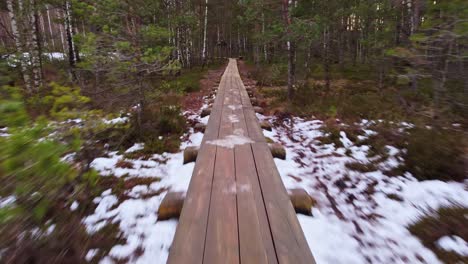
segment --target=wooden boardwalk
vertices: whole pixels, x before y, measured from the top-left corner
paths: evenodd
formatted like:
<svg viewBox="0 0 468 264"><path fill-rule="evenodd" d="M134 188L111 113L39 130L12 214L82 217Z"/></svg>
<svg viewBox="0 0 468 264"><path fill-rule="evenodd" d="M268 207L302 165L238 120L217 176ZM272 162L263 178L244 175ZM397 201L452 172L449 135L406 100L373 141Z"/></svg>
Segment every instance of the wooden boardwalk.
<svg viewBox="0 0 468 264"><path fill-rule="evenodd" d="M289 263L293 264L306 263L315 263L285 188L280 177L245 88L239 75L236 60L230 59L220 83L209 120L199 152L173 243L170 249L168 263L211 263L215 264L234 263Z"/></svg>

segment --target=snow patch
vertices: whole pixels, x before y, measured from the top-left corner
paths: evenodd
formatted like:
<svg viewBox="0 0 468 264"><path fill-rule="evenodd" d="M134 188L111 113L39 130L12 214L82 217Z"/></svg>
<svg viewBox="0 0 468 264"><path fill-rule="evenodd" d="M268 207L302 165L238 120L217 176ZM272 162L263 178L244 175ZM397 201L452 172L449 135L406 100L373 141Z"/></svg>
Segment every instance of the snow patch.
<svg viewBox="0 0 468 264"><path fill-rule="evenodd" d="M173 239L177 224L177 220L162 221L158 222L157 210L168 190L185 192L188 188L194 166L194 162L183 165L183 149L190 145L200 145L204 134L190 129L186 135L182 136L183 141L180 147L180 151L176 153L165 153L151 155L148 160L138 159L128 159L117 152L110 152L104 157L97 158L91 163L91 167L97 170L103 177L110 176L119 177L126 181L137 178L154 178L153 182L146 184L139 184L128 190L124 190L123 200L118 199L113 191L123 191L110 189L106 190L93 200L97 206L94 212L83 219L83 223L89 233L95 233L110 223L117 224L125 242L115 246L110 250L109 255L100 260L99 263L114 263L126 258L129 263L165 263L168 256L168 251ZM120 160L124 160L132 164L131 168L120 168L116 166ZM196 113L185 112L186 119L199 122ZM128 153L136 151L144 147L143 144L136 144L124 152ZM93 260L99 249L93 249L88 252L86 259ZM138 249L143 249L142 254L135 255Z"/></svg>
<svg viewBox="0 0 468 264"><path fill-rule="evenodd" d="M70 210L73 211L74 211L78 208L79 204L77 201L74 201L70 206Z"/></svg>
<svg viewBox="0 0 468 264"><path fill-rule="evenodd" d="M318 202L312 211L313 216L298 215L300 223L317 263L440 263L435 254L423 245L420 241L408 231L407 227L429 212L444 206L458 205L468 207L468 193L463 183L435 181L418 181L409 173L392 177L383 174L382 170L399 166L402 162L401 154L405 151L389 145L385 147L389 157L377 165L380 170L364 173L348 169L345 164L355 162L370 163L377 159L366 156L370 146L358 146L348 138L344 130L340 134L340 140L346 148L337 148L332 144L323 144L317 139L327 135L321 130L322 120L306 120L295 117L291 119L279 120L274 117L262 116L258 118L278 125L271 131L264 131L264 135L285 146L287 155L285 160L274 159L286 189L303 188ZM363 120L359 123L367 136L377 133L371 128L376 121ZM405 130L415 125L408 123L401 123L400 128ZM336 248L340 248L340 254L336 254Z"/></svg>
<svg viewBox="0 0 468 264"><path fill-rule="evenodd" d="M134 145L125 151L125 153L130 153L138 151L144 149L144 143L135 143Z"/></svg>
<svg viewBox="0 0 468 264"><path fill-rule="evenodd" d="M117 117L119 118L110 119L110 120L105 119L102 121L106 124L119 124L128 122L128 117Z"/></svg>
<svg viewBox="0 0 468 264"><path fill-rule="evenodd" d="M233 148L238 145L242 145L246 144L255 143L250 138L240 135L229 135L221 139L212 140L205 142L208 144L216 145L216 146L228 148Z"/></svg>
<svg viewBox="0 0 468 264"><path fill-rule="evenodd" d="M239 118L235 115L234 114L230 114L229 116L228 114L228 118L231 123L237 123L239 122Z"/></svg>
<svg viewBox="0 0 468 264"><path fill-rule="evenodd" d="M468 243L462 238L458 236L444 236L437 241L436 244L440 249L450 252L451 251L456 253L462 256L468 256Z"/></svg>

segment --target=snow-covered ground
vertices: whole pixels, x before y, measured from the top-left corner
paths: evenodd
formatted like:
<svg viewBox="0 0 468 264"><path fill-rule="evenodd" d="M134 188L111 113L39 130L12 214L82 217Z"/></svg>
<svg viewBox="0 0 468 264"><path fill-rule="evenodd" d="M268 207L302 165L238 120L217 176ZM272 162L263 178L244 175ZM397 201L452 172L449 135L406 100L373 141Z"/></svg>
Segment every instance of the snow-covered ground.
<svg viewBox="0 0 468 264"><path fill-rule="evenodd" d="M98 262L103 263L113 263L125 258L129 263L165 263L167 258L169 248L172 242L178 220L158 221L157 211L162 200L168 191L186 191L188 187L194 166L194 162L183 165L183 149L189 145L200 145L203 135L190 129L183 142L178 153L171 153L155 154L146 160L125 158L123 154L111 152L105 157L96 158L90 165L99 172L102 177L117 177L129 180L153 178L153 183L137 185L124 192L126 199L119 200L113 189L106 190L92 202L98 204L94 213L84 218L83 221L89 233L94 233L110 223L117 223L126 243L113 246L108 255ZM90 249L86 257L87 261L91 261L94 257L99 255L99 249ZM143 148L143 144L135 144L124 153L134 152ZM197 120L197 114L187 112L183 114L190 120ZM124 161L132 166L117 167L118 161ZM204 118L197 121L206 123L208 118Z"/></svg>
<svg viewBox="0 0 468 264"><path fill-rule="evenodd" d="M402 161L400 154L404 151L387 145L388 158L379 163L377 171L364 173L348 169L345 164L351 162L367 162L375 160L367 157L368 146L358 146L348 138L344 131L340 132L342 148L321 144L318 138L325 135L321 129L323 122L319 120L305 120L298 118L280 121L272 117L258 115L259 119L276 124L271 132L264 130L264 135L284 145L287 152L287 160L274 159L287 188L304 188L318 203L312 210L313 216L297 215L317 263L440 263L436 256L408 231L407 227L420 217L440 207L455 203L468 207L468 193L463 183L432 181L419 182L408 173L395 177L386 176L381 171L397 167ZM189 145L200 145L203 135L190 130L178 153L155 154L149 160L129 159L116 152L111 152L106 156L95 159L91 165L104 177L121 177L125 180L154 178L153 183L137 185L125 192L125 199L120 199L112 188L105 191L93 201L98 205L94 213L82 219L89 233L93 233L110 223L118 225L125 242L114 246L106 257L99 259L99 263L112 263L124 259L131 263L165 263L178 220L158 221L157 210L168 190L186 191L192 174L194 163L182 164L184 148ZM457 237L444 237L437 242L439 247L466 253L466 241ZM363 139L376 133L372 128L373 121L364 120L359 124L364 131L358 138ZM96 261L100 248L90 249L85 259ZM198 119L196 113L186 113L186 118L207 124L208 117ZM143 144L134 144L126 153L137 151L143 148ZM129 162L133 166L116 166L119 161ZM402 131L413 125L405 123L400 123ZM71 210L75 210L80 205L73 203Z"/></svg>
<svg viewBox="0 0 468 264"><path fill-rule="evenodd" d="M440 263L434 253L423 246L421 242L408 231L407 227L420 217L440 207L455 204L468 206L468 193L463 183L435 181L418 181L409 173L399 176L390 177L383 174L383 170L396 167L402 161L399 155L402 151L392 146L387 146L388 158L379 164L379 170L366 173L350 170L344 164L351 162L369 162L367 155L370 146L357 146L341 130L340 137L344 148L337 148L332 144L324 145L317 139L325 134L320 128L324 124L319 120L305 120L298 118L289 119L281 122L272 117L257 115L262 120L267 120L277 124L271 132L264 131L264 135L286 146L287 160L274 159L287 188L304 188L318 203L312 211L313 216L298 215L299 220L315 258L318 264L338 263ZM448 238L440 242L440 247L451 247L463 251L467 242ZM360 125L365 133L360 140L377 132L370 130L373 121L363 120ZM411 127L411 124L401 123L401 130Z"/></svg>

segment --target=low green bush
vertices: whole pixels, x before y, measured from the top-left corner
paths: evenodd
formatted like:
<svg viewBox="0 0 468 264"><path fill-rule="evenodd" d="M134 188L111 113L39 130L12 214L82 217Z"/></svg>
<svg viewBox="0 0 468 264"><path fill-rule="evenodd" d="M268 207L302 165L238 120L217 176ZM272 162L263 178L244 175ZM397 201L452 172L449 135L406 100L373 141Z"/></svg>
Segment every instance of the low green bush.
<svg viewBox="0 0 468 264"><path fill-rule="evenodd" d="M259 81L260 84L269 86L284 85L287 83L287 63L273 63L275 64L263 65L257 67L253 74L254 79Z"/></svg>
<svg viewBox="0 0 468 264"><path fill-rule="evenodd" d="M65 154L78 151L82 143L78 137L70 138L66 143L49 136L51 132L48 122L43 118L38 118L34 123L25 116L25 107L14 88L10 87L4 88L12 91L8 99L2 99L2 104L11 107L0 107L1 124L8 127L9 136L0 138L0 179L4 184L0 188L0 196L5 197L13 195L16 199L13 205L2 208L0 223L6 223L19 217L23 220L38 223L43 223L51 209L58 203L67 203L69 198L70 190L78 191L80 185L92 185L96 183L97 174L93 171L83 171L73 165L60 160Z"/></svg>
<svg viewBox="0 0 468 264"><path fill-rule="evenodd" d="M137 112L131 118L131 133L127 136L134 142L141 142L145 143L144 153L148 154L157 153L161 153L166 151L173 152L178 150L180 143L180 138L186 130L186 121L181 112L180 106L169 104L158 102L160 103L146 105L142 111L140 118ZM128 147L131 145L127 145L124 147Z"/></svg>
<svg viewBox="0 0 468 264"><path fill-rule="evenodd" d="M465 180L467 174L465 161L463 157L465 149L465 145L462 134L458 132L450 130L438 129L414 128L409 131L406 140L407 144L406 148L407 150L403 157L405 161L405 167L410 172L419 180L426 180L461 181Z"/></svg>

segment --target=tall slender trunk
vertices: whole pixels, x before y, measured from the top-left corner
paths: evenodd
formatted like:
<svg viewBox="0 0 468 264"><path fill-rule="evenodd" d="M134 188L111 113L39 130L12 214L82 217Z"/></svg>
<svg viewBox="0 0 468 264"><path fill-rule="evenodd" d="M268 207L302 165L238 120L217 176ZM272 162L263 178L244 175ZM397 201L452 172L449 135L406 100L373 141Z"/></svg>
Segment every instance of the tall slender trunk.
<svg viewBox="0 0 468 264"><path fill-rule="evenodd" d="M63 54L65 54L67 49L66 46L64 38L64 32L62 23L60 23L59 25L60 41L61 39L62 50ZM59 11L57 11L57 15L58 19L59 19L63 18Z"/></svg>
<svg viewBox="0 0 468 264"><path fill-rule="evenodd" d="M327 27L324 31L323 50L324 48L323 54L324 52L324 60L325 86L327 90L327 92L330 88L330 62L330 51L329 53L330 47L330 37L329 35L330 33Z"/></svg>
<svg viewBox="0 0 468 264"><path fill-rule="evenodd" d="M207 32L208 14L208 0L205 0L205 11L204 20L203 39L203 45L201 57L202 57L202 63L203 67L206 63L207 51Z"/></svg>
<svg viewBox="0 0 468 264"><path fill-rule="evenodd" d="M52 27L50 15L50 11L48 5L46 5L46 9L48 24L49 31L52 45L52 46L55 51L55 41L53 32Z"/></svg>
<svg viewBox="0 0 468 264"><path fill-rule="evenodd" d="M68 49L68 55L69 63L73 71L73 68L75 68L76 64L75 43L74 45L73 34L71 16L71 5L70 1L65 1L64 8L64 21L66 34ZM73 73L71 74L74 75Z"/></svg>
<svg viewBox="0 0 468 264"><path fill-rule="evenodd" d="M45 24L44 18L42 14L38 12L39 19L40 23L41 29L42 42L44 46L42 47L48 47L48 42L46 37L46 33Z"/></svg>
<svg viewBox="0 0 468 264"><path fill-rule="evenodd" d="M32 70L33 75L34 87L37 92L42 85L43 74L42 71L42 42L40 32L40 28L36 0L30 0L29 5L30 3L29 17L30 15L30 29L29 27L31 38L31 46Z"/></svg>
<svg viewBox="0 0 468 264"><path fill-rule="evenodd" d="M263 46L264 54L264 59L266 63L268 60L267 45L265 42ZM264 12L262 12L262 35L266 34L265 33L265 19Z"/></svg>
<svg viewBox="0 0 468 264"><path fill-rule="evenodd" d="M288 63L288 99L291 100L294 94L295 71L295 59L294 61L295 55L295 51L294 44L291 40L291 29L290 31L291 20L289 12L289 9L290 5L289 0L282 0L283 2L283 17L286 29L287 39Z"/></svg>
<svg viewBox="0 0 468 264"><path fill-rule="evenodd" d="M28 72L27 61L24 55L23 45L21 40L21 36L19 32L14 8L12 0L7 0L6 3L7 3L7 7L10 18L10 22L18 55L19 55L19 59L21 71L23 78L24 83L26 90L27 94L32 92L32 88L30 76Z"/></svg>

